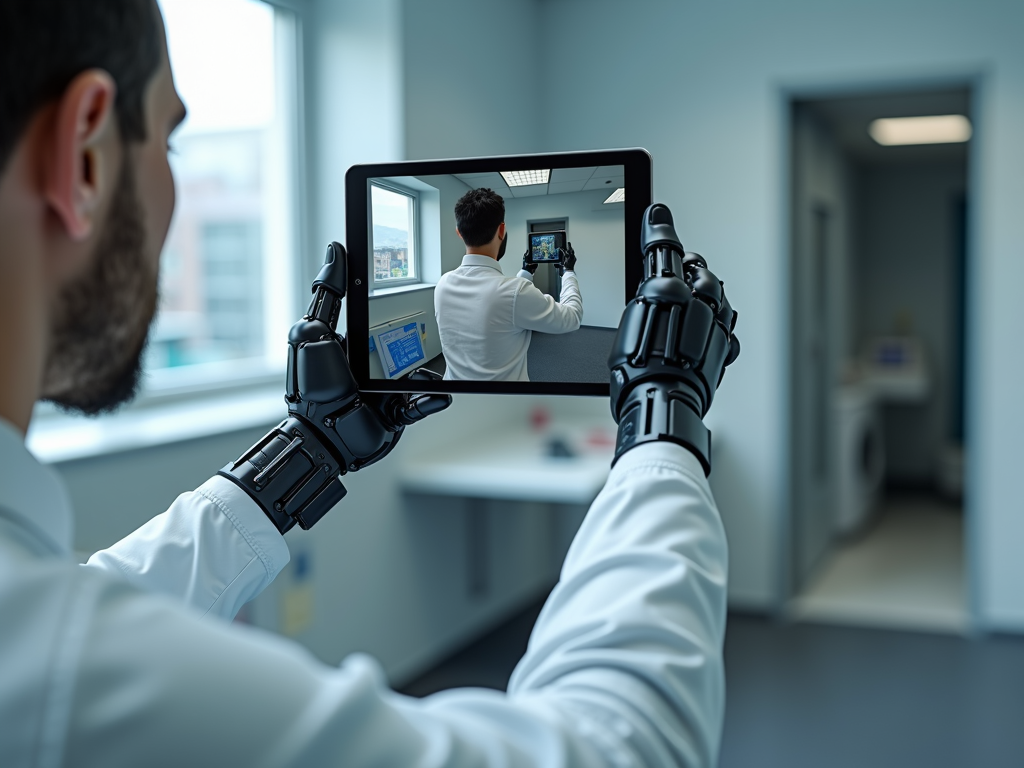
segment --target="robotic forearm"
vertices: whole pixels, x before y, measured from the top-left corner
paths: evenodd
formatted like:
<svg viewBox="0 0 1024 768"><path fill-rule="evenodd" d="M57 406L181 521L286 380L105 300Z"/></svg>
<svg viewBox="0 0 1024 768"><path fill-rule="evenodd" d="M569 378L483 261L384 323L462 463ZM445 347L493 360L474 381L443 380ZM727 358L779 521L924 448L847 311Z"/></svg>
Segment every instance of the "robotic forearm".
<svg viewBox="0 0 1024 768"><path fill-rule="evenodd" d="M289 416L256 444L219 473L241 486L262 508L282 534L297 524L304 529L310 528L347 494L340 476L376 462L393 450L406 426L446 408L451 402L451 396L360 393L348 363L345 339L335 333L346 286L346 256L344 248L336 242L329 245L326 261L313 283L313 299L305 316L293 326L289 334L286 393ZM415 379L441 378L432 372L421 369L410 376Z"/></svg>
<svg viewBox="0 0 1024 768"><path fill-rule="evenodd" d="M684 445L698 457L707 475L711 470L711 437L703 422L726 367L736 360L741 348L734 332L737 316L725 295L724 287L699 254L685 252L675 231L671 213L665 205L654 204L645 212L642 233L645 271L635 299L625 309L608 363L611 370L611 410L619 427L615 460L633 446L662 439Z"/></svg>

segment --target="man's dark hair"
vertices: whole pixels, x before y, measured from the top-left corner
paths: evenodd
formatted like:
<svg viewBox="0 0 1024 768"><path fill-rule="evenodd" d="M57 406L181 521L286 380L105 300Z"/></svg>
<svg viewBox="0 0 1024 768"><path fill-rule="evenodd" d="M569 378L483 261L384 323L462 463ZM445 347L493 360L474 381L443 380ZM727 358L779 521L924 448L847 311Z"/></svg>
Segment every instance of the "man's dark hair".
<svg viewBox="0 0 1024 768"><path fill-rule="evenodd" d="M468 192L459 199L455 206L456 225L466 246L483 246L491 241L505 217L504 199L490 188L478 188Z"/></svg>
<svg viewBox="0 0 1024 768"><path fill-rule="evenodd" d="M115 109L122 141L141 141L145 139L144 93L147 85L158 68L160 59L160 29L154 0L0 0L0 174L5 169L9 156L31 119L40 108L59 97L78 74L92 68L103 69L111 75L117 86Z"/></svg>

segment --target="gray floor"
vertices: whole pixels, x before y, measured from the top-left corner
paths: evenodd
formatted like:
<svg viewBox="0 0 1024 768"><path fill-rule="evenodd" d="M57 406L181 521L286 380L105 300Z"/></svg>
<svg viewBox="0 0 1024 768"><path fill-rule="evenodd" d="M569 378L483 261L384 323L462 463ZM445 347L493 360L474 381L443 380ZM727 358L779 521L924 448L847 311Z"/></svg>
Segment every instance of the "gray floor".
<svg viewBox="0 0 1024 768"><path fill-rule="evenodd" d="M866 768L1024 767L1024 637L966 637L800 623L779 623L757 617L731 615L729 621L726 648L728 703L720 766L724 768ZM503 689L515 664L525 649L527 636L539 610L539 603L404 689L417 697L452 687L470 685Z"/></svg>
<svg viewBox="0 0 1024 768"><path fill-rule="evenodd" d="M533 382L607 383L609 375L607 361L617 329L584 326L573 332L559 335L534 332L532 336L527 361L530 378ZM422 365L442 375L446 368L443 355L439 355Z"/></svg>
<svg viewBox="0 0 1024 768"><path fill-rule="evenodd" d="M789 609L793 618L803 621L831 624L846 624L902 630L968 634L970 630L962 511L959 504L947 501L932 493L891 493L882 499L879 513L863 530L837 543Z"/></svg>
<svg viewBox="0 0 1024 768"><path fill-rule="evenodd" d="M583 326L576 331L565 334L557 335L533 332L528 357L528 369L532 381L560 381L576 383L606 383L609 377L607 362L617 329Z"/></svg>

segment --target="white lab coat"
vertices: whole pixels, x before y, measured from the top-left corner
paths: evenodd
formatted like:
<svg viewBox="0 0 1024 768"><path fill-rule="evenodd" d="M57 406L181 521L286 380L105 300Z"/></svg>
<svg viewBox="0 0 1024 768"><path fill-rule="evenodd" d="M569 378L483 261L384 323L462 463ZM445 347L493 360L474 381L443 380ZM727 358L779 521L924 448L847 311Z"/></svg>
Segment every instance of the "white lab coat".
<svg viewBox="0 0 1024 768"><path fill-rule="evenodd" d="M418 700L391 693L377 663L367 655L350 656L339 669L325 666L294 642L226 621L275 577L288 559L287 546L253 502L229 481L218 477L177 499L169 510L81 567L72 561L71 509L59 477L30 457L15 429L0 421L0 767L301 766L712 766L716 760L723 713L724 686L721 653L725 616L726 545L720 521L698 461L685 450L670 443L641 445L620 459L573 542L558 584L544 608L506 694L487 690L454 690Z"/></svg>
<svg viewBox="0 0 1024 768"><path fill-rule="evenodd" d="M439 337L446 364L445 379L479 381L529 381L527 358L533 330L557 335L572 332L581 326L583 306L575 272L568 270L564 271L559 301L543 293L533 285L533 274L523 269L514 277L505 276L496 260L483 254L466 254L458 268L442 275L434 290L435 317L438 324Z"/></svg>

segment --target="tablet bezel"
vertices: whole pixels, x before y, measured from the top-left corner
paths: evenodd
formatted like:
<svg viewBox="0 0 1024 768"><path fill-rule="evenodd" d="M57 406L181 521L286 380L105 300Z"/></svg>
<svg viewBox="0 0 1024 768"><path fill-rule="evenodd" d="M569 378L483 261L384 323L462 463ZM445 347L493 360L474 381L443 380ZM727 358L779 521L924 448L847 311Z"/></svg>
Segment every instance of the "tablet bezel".
<svg viewBox="0 0 1024 768"><path fill-rule="evenodd" d="M345 175L346 209L346 238L349 257L346 305L349 364L361 391L396 392L535 394L609 396L609 383L489 381L428 381L405 378L397 381L369 378L369 343L351 343L352 339L369 339L368 235L370 218L368 184L370 179L404 176L429 176L492 172L498 167L504 170L528 170L539 167L562 168L621 165L624 170L624 186L628 192L624 203L624 305L635 296L643 271L640 237L643 211L652 203L652 158L643 148L465 158L354 165Z"/></svg>

